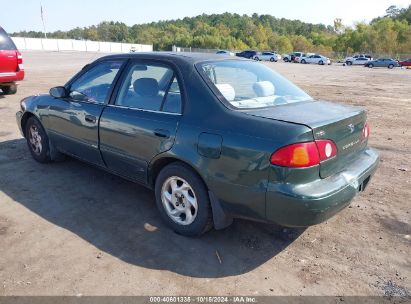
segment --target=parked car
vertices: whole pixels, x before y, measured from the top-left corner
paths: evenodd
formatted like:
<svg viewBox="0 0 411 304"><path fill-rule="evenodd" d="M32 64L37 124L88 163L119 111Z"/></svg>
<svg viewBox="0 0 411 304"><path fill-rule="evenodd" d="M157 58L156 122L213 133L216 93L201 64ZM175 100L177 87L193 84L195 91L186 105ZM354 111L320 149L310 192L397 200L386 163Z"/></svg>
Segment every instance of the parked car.
<svg viewBox="0 0 411 304"><path fill-rule="evenodd" d="M3 92L3 94L15 94L17 91L17 87L16 82L24 80L24 69L22 55L17 49L13 41L7 34L4 29L0 27L0 88Z"/></svg>
<svg viewBox="0 0 411 304"><path fill-rule="evenodd" d="M294 52L291 54L283 56L283 60L286 62L296 62L296 57L298 61L299 56L300 58L304 53L302 52Z"/></svg>
<svg viewBox="0 0 411 304"><path fill-rule="evenodd" d="M235 55L234 53L227 50L220 50L215 53L219 55L235 56Z"/></svg>
<svg viewBox="0 0 411 304"><path fill-rule="evenodd" d="M342 61L348 65L352 65L356 59L361 58L364 60L364 58L368 60L373 60L372 56L367 54L358 54L356 55L347 57Z"/></svg>
<svg viewBox="0 0 411 304"><path fill-rule="evenodd" d="M364 57L359 57L355 59L354 59L351 61L347 61L346 64L350 66L355 65L361 65L363 66L370 61L368 58Z"/></svg>
<svg viewBox="0 0 411 304"><path fill-rule="evenodd" d="M301 63L301 59L302 61L303 59L312 55L316 55L313 53L304 53L299 57L295 57L294 62L299 63Z"/></svg>
<svg viewBox="0 0 411 304"><path fill-rule="evenodd" d="M377 67L386 67L390 69L392 69L395 67L399 67L399 65L398 61L395 60L390 58L380 58L380 59L369 61L365 64L365 66L370 68Z"/></svg>
<svg viewBox="0 0 411 304"><path fill-rule="evenodd" d="M266 66L254 61L208 54L152 53L119 54L103 57L88 65L63 86L52 88L49 93L25 98L20 103L21 110L16 114L18 126L26 139L31 156L40 163L62 160L65 153L154 190L157 206L164 221L177 233L190 236L198 235L212 228L222 229L231 223L233 218L245 218L288 226L310 226L326 220L348 205L358 192L364 190L377 167L379 159L377 152L368 146L369 128L364 109L356 107L315 100L293 84Z"/></svg>
<svg viewBox="0 0 411 304"><path fill-rule="evenodd" d="M411 67L411 59L407 59L409 60L400 61L398 62L400 66L405 67Z"/></svg>
<svg viewBox="0 0 411 304"><path fill-rule="evenodd" d="M300 63L302 58L307 57L315 54L311 53L302 53L300 57L294 57L294 62L296 63Z"/></svg>
<svg viewBox="0 0 411 304"><path fill-rule="evenodd" d="M258 54L258 52L253 50L245 50L247 51L243 51L239 53L236 53L237 58L238 57L241 57L249 59L251 59Z"/></svg>
<svg viewBox="0 0 411 304"><path fill-rule="evenodd" d="M255 55L253 59L257 61L265 61L276 62L278 61L278 57L279 55L273 52L263 52Z"/></svg>
<svg viewBox="0 0 411 304"><path fill-rule="evenodd" d="M300 58L300 62L303 64L310 64L329 65L331 64L331 60L328 58L324 56L317 54L313 55L311 55L307 57L304 57Z"/></svg>

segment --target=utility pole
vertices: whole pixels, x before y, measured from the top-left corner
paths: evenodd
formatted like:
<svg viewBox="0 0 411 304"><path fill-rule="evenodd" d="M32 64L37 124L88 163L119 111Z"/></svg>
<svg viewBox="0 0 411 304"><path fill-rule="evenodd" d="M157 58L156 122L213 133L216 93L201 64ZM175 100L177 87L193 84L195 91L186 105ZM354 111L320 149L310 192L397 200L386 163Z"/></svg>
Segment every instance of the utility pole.
<svg viewBox="0 0 411 304"><path fill-rule="evenodd" d="M46 27L45 26L44 16L43 7L41 3L40 2L41 10L41 17L43 26L43 30L45 38L47 39Z"/></svg>

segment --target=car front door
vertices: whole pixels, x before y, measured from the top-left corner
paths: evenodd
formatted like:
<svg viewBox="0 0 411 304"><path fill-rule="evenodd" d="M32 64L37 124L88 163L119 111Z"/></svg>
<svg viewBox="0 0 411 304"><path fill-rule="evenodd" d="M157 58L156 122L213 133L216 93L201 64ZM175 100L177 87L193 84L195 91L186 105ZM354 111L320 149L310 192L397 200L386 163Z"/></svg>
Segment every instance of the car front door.
<svg viewBox="0 0 411 304"><path fill-rule="evenodd" d="M375 66L377 67L381 67L385 66L385 59L379 59L375 62Z"/></svg>
<svg viewBox="0 0 411 304"><path fill-rule="evenodd" d="M66 87L68 94L65 98L56 98L49 109L50 127L49 135L54 145L60 150L88 162L99 165L104 165L99 149L99 138L98 127L101 114L109 98L121 68L125 61L123 60L108 60L95 63L91 66L86 68L69 83Z"/></svg>
<svg viewBox="0 0 411 304"><path fill-rule="evenodd" d="M180 120L182 111L182 95L180 91L181 85L180 79L174 68L167 64L155 62L138 60L130 62L116 89L116 98L104 109L100 123L100 149L105 162L108 168L117 173L131 179L147 183L147 169L150 162L155 156L172 148L174 142L178 124Z"/></svg>

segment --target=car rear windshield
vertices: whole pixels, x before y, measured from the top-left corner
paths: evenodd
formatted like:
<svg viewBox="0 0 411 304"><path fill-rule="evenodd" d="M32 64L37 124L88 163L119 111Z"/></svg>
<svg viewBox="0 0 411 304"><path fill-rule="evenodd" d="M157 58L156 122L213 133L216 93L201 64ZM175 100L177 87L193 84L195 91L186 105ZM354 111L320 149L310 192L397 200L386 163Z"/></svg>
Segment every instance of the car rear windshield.
<svg viewBox="0 0 411 304"><path fill-rule="evenodd" d="M304 101L313 99L309 95L271 69L260 63L251 61L233 60L224 60L226 61L208 62L202 63L198 65L199 70L207 82L216 93L221 97L223 102L227 103L233 107L239 109L263 108Z"/></svg>
<svg viewBox="0 0 411 304"><path fill-rule="evenodd" d="M0 50L16 50L16 47L12 40L2 28L0 28Z"/></svg>

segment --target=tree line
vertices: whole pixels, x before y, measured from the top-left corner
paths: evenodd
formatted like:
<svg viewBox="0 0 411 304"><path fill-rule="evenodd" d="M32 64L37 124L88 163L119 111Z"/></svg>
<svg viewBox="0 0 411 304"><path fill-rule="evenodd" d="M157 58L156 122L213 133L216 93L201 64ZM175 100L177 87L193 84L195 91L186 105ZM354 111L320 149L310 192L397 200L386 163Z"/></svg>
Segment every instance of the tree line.
<svg viewBox="0 0 411 304"><path fill-rule="evenodd" d="M369 23L358 23L353 27L345 27L341 19L336 19L333 25L315 24L264 15L253 14L252 16L227 13L222 14L204 15L175 20L155 22L130 26L120 22L103 22L97 25L82 28L78 27L68 31L58 31L46 34L50 38L89 40L131 43L152 44L155 50L171 50L171 46L213 49L220 49L241 50L245 49L270 50L286 53L296 50L329 54L333 52L344 54L359 52L392 55L411 53L411 5L407 8L401 9L395 6L391 6L386 10L386 15L376 18ZM43 37L43 32L23 31L12 35L23 37Z"/></svg>

